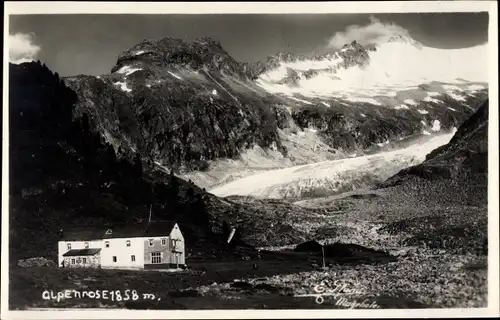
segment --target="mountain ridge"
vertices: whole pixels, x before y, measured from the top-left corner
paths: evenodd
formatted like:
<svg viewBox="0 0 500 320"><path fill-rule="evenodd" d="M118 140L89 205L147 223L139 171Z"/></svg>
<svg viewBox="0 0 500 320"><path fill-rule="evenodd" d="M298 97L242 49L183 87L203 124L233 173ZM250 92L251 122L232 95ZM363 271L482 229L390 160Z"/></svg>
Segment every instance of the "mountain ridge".
<svg viewBox="0 0 500 320"><path fill-rule="evenodd" d="M337 51L311 57L282 53L269 57L263 62L249 63L235 61L218 41L207 37L199 38L192 42L167 37L155 40L144 40L121 53L110 73L96 77L82 75L64 78L68 85L77 92L79 99L75 114L88 113L93 130L99 131L114 147L117 152L132 159L139 152L145 164L161 170L173 170L180 175L192 172L210 173L220 160L236 161L256 148L262 149L264 154L277 154L293 165L313 162L316 145L326 146L321 161L365 152L386 141L414 135L433 133L431 123L438 121L443 132L451 130L464 120L474 111L467 107L485 99L488 91L483 89L467 91L474 83L456 87L464 92L446 94L457 89L446 89L446 84L431 82L413 89L405 89L397 93L398 97L382 96L349 98L305 96L301 94L284 94L273 91L276 85L285 88L300 87L304 81L314 81L328 74L336 81L343 81L335 74L342 70L370 67L370 55L380 49L379 45L366 48L353 41ZM273 73L280 68L285 68L285 74L266 84L262 82L269 72ZM309 143L300 139L309 130L316 132ZM304 70L293 66L305 62L314 64ZM216 177L214 183L221 183Z"/></svg>
<svg viewBox="0 0 500 320"><path fill-rule="evenodd" d="M488 130L489 98L477 108L474 114L461 124L449 142L435 149L427 155L425 161L417 165L405 168L379 186L386 187L399 184L408 179L410 179L414 176L426 179L456 179L470 181L481 184L487 181L488 163Z"/></svg>
<svg viewBox="0 0 500 320"><path fill-rule="evenodd" d="M272 231L269 226L283 210L269 210L264 205L258 206L237 203L227 199L220 199L193 184L193 182L177 178L171 173L165 173L143 166L140 155L136 153L132 160L118 153L99 133L91 130L89 115L85 114L75 116L72 111L76 107L78 96L59 76L44 65L34 62L18 65L10 64L9 107L10 133L9 137L10 179L10 258L14 260L34 256L54 257L59 230L66 225L133 223L147 218L152 207L153 219L177 221L186 235L190 257L212 255L225 250L237 254L236 245L249 247L266 244L281 244L292 239L305 239L302 231L280 222L274 224L276 228ZM301 214L308 211L288 204L287 211L291 214ZM229 247L226 241L230 228L238 229ZM33 237L37 237L37 245L32 244Z"/></svg>

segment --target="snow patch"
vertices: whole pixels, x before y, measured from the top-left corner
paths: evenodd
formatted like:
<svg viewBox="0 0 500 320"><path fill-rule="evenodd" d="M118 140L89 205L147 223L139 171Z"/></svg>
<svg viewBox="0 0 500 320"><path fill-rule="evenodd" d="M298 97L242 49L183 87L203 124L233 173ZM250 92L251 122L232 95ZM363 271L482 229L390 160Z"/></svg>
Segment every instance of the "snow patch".
<svg viewBox="0 0 500 320"><path fill-rule="evenodd" d="M401 109L409 109L409 107L403 104L402 105L396 106L393 108L398 110Z"/></svg>
<svg viewBox="0 0 500 320"><path fill-rule="evenodd" d="M218 96L217 90L215 89L213 89L211 93L216 96L217 94Z"/></svg>
<svg viewBox="0 0 500 320"><path fill-rule="evenodd" d="M362 117L366 117L366 115L362 113L360 114Z"/></svg>
<svg viewBox="0 0 500 320"><path fill-rule="evenodd" d="M124 82L117 82L113 84L116 85L120 86L120 89L123 91L127 92L131 92L132 90L133 89L128 88L126 83Z"/></svg>
<svg viewBox="0 0 500 320"><path fill-rule="evenodd" d="M332 107L327 103L322 101L321 103L325 106L328 107Z"/></svg>
<svg viewBox="0 0 500 320"><path fill-rule="evenodd" d="M451 85L442 85L443 88L447 90L454 91L463 91L463 89L457 86Z"/></svg>
<svg viewBox="0 0 500 320"><path fill-rule="evenodd" d="M296 101L311 105L312 105L314 104L310 102L305 100L300 99L293 97L287 97L289 98Z"/></svg>
<svg viewBox="0 0 500 320"><path fill-rule="evenodd" d="M434 119L432 128L431 130L435 132L437 132L441 130L441 125L439 120L435 120Z"/></svg>
<svg viewBox="0 0 500 320"><path fill-rule="evenodd" d="M128 75L126 76L133 74L134 72L142 70L142 68L133 68L129 66L125 66L116 71L118 73Z"/></svg>
<svg viewBox="0 0 500 320"><path fill-rule="evenodd" d="M442 103L442 101L428 96L429 97L424 98L423 101L427 102Z"/></svg>
<svg viewBox="0 0 500 320"><path fill-rule="evenodd" d="M382 104L374 99L372 98L364 97L360 97L352 96L345 99L352 102L360 102L367 103L375 105L377 105L381 106Z"/></svg>
<svg viewBox="0 0 500 320"><path fill-rule="evenodd" d="M467 87L468 90L473 91L478 91L486 88L484 86L476 85L471 85Z"/></svg>
<svg viewBox="0 0 500 320"><path fill-rule="evenodd" d="M451 107L448 107L449 110L456 112L457 110Z"/></svg>
<svg viewBox="0 0 500 320"><path fill-rule="evenodd" d="M422 114L428 114L429 112L425 110L419 109L418 112Z"/></svg>
<svg viewBox="0 0 500 320"><path fill-rule="evenodd" d="M168 72L168 73L177 79L182 80L183 80L181 77L169 71Z"/></svg>
<svg viewBox="0 0 500 320"><path fill-rule="evenodd" d="M449 96L455 100L460 101L464 101L466 100L465 97L464 97L460 95L455 93L450 92L446 94L450 95Z"/></svg>
<svg viewBox="0 0 500 320"><path fill-rule="evenodd" d="M427 95L432 97L433 96L437 96L441 95L441 93L435 92L427 92Z"/></svg>
<svg viewBox="0 0 500 320"><path fill-rule="evenodd" d="M423 130L422 133L424 135L431 135L431 133L427 132L429 131Z"/></svg>
<svg viewBox="0 0 500 320"><path fill-rule="evenodd" d="M135 54L136 56L139 55L143 54L146 52L142 50L139 51L138 50Z"/></svg>
<svg viewBox="0 0 500 320"><path fill-rule="evenodd" d="M418 104L415 100L411 99L405 99L404 102L405 104L414 105L418 105Z"/></svg>

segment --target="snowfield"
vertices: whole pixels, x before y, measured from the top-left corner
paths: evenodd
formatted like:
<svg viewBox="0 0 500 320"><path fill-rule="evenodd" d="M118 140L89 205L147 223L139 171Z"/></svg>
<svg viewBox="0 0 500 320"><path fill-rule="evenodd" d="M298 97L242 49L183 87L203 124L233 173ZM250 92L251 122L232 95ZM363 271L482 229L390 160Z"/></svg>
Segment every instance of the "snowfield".
<svg viewBox="0 0 500 320"><path fill-rule="evenodd" d="M251 196L259 198L290 199L299 199L304 197L323 196L354 190L371 186L375 183L386 179L398 172L402 169L423 162L427 154L436 148L448 142L454 134L448 133L432 137L424 143L412 145L407 148L353 158L321 162L258 173L241 179L236 180L209 190L209 192L217 196L224 197L233 195L246 196Z"/></svg>
<svg viewBox="0 0 500 320"><path fill-rule="evenodd" d="M368 65L363 67L356 66L345 69L339 67L343 59L335 52L334 59L327 57L320 61L306 60L289 63L282 62L278 67L259 76L257 84L270 93L279 93L289 97L297 95L310 98L324 97L344 99L348 101L364 102L376 105L383 104L375 97L382 96L392 99L391 105L400 105L405 104L416 105L423 100L429 101L432 96L448 93L450 97L459 100L464 99L460 93L464 91L472 92L487 88L488 77L487 64L487 46L483 45L461 49L440 49L421 46L415 46L410 43L395 42L381 43L375 52L369 52L370 59ZM442 84L442 92L428 91L421 89L419 85L433 82L438 82ZM286 78L290 69L294 70L299 77L296 85L291 86L280 81ZM410 99L407 95L403 97L398 97L397 91L418 90L418 94ZM309 70L317 70L314 76L307 78L303 76L303 72ZM476 63L462 63L465 61L473 61ZM462 88L470 86L468 90Z"/></svg>

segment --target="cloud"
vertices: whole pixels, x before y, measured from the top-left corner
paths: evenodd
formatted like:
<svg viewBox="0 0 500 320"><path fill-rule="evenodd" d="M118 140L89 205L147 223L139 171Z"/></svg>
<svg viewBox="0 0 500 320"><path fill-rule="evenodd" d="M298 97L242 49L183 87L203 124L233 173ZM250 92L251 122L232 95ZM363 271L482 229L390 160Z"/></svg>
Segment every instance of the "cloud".
<svg viewBox="0 0 500 320"><path fill-rule="evenodd" d="M363 26L357 25L349 25L344 31L335 33L333 37L330 38L328 46L335 49L339 49L345 44L351 43L352 41L356 41L362 45L377 43L379 43L389 38L394 35L402 35L409 36L409 31L395 24L391 23L382 22L378 19L372 16L371 15L369 24Z"/></svg>
<svg viewBox="0 0 500 320"><path fill-rule="evenodd" d="M27 34L21 33L17 33L9 36L8 44L9 46L9 62L17 64L34 60L41 49L40 47L34 43L34 34L32 33Z"/></svg>

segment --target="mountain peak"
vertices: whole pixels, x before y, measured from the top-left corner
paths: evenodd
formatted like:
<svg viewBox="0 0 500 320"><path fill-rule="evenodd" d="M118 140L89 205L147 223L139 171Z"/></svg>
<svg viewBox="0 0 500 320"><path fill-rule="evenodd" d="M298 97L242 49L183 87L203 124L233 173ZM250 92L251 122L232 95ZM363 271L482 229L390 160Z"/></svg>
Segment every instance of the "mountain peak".
<svg viewBox="0 0 500 320"><path fill-rule="evenodd" d="M223 48L220 42L210 37L199 37L190 42L182 39L169 37L162 37L164 38L154 40L146 39L120 54L116 64L111 71L113 73L124 67L146 69L154 73L160 69L168 69L176 67L198 70L202 68L213 71L225 71L243 77L239 63L232 58Z"/></svg>
<svg viewBox="0 0 500 320"><path fill-rule="evenodd" d="M412 37L407 34L395 34L391 36L387 39L388 44L389 43L402 43L409 44L413 45L417 47L421 47L421 44L413 39Z"/></svg>
<svg viewBox="0 0 500 320"><path fill-rule="evenodd" d="M212 38L208 36L203 36L201 37L197 37L195 41L194 42L204 46L210 47L214 47L219 49L223 49L221 44L219 41Z"/></svg>

